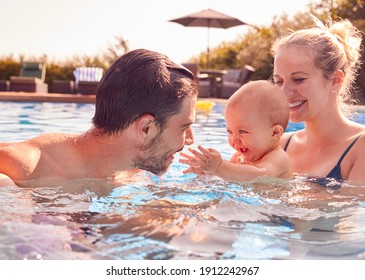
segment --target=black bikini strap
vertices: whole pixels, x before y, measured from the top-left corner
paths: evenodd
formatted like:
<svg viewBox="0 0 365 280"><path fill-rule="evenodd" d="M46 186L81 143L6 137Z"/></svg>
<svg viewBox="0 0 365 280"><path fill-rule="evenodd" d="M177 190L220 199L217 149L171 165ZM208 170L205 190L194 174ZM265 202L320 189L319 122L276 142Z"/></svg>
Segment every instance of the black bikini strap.
<svg viewBox="0 0 365 280"><path fill-rule="evenodd" d="M286 151L289 144L291 140L295 133L291 134L289 138L288 137L286 144L285 142L284 151Z"/></svg>
<svg viewBox="0 0 365 280"><path fill-rule="evenodd" d="M356 142L362 135L361 133L347 148L341 156L337 164L337 166L340 166L342 161L347 154L350 150L352 147Z"/></svg>

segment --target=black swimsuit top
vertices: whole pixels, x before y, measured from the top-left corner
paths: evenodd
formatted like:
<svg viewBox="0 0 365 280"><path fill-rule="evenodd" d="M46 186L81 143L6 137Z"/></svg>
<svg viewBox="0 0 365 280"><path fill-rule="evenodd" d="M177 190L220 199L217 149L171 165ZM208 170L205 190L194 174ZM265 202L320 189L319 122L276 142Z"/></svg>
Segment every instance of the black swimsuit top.
<svg viewBox="0 0 365 280"><path fill-rule="evenodd" d="M341 175L341 170L340 166L344 158L356 142L362 135L362 134L357 137L354 140L347 148L344 152L339 159L337 163L334 167L327 175L325 178L317 178L316 181L319 184L323 186L323 185L327 185L327 183L334 180L338 182L344 181ZM284 151L286 151L291 139L295 133L293 133L289 138L286 143L284 147ZM332 187L330 188L336 189L340 188L340 184L335 184L331 186L328 187Z"/></svg>

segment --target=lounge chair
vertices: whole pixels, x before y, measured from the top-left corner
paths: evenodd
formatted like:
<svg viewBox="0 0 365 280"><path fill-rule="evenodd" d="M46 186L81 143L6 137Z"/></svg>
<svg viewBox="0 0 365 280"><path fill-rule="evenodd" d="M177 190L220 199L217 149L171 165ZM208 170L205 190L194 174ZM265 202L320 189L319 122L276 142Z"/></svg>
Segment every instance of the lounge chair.
<svg viewBox="0 0 365 280"><path fill-rule="evenodd" d="M7 80L0 80L0 92L5 92L9 91L10 86L10 82Z"/></svg>
<svg viewBox="0 0 365 280"><path fill-rule="evenodd" d="M218 85L219 97L222 98L227 99L237 90L244 84L250 81L251 78L255 70L252 66L247 65L246 64L242 70L232 69L227 70L227 73L223 76L223 80L221 84Z"/></svg>
<svg viewBox="0 0 365 280"><path fill-rule="evenodd" d="M192 72L197 79L198 79L199 73L200 72L199 65L195 63L182 63L182 65Z"/></svg>
<svg viewBox="0 0 365 280"><path fill-rule="evenodd" d="M52 83L52 92L55 93L74 94L74 81L70 80L59 80L55 79Z"/></svg>
<svg viewBox="0 0 365 280"><path fill-rule="evenodd" d="M37 62L24 62L22 65L19 76L10 76L10 91L34 92L39 92L48 93L48 86L45 82L46 68L45 64Z"/></svg>
<svg viewBox="0 0 365 280"><path fill-rule="evenodd" d="M199 85L199 93L198 97L209 97L210 95L210 90L209 86L210 84L208 79L208 75L200 73L200 68L198 64L196 63L182 63L182 65L192 72L198 81Z"/></svg>
<svg viewBox="0 0 365 280"><path fill-rule="evenodd" d="M219 98L220 94L221 86L223 78L227 71L225 70L212 69L209 69L201 71L202 74L207 76L203 79L199 79L199 97L210 97Z"/></svg>
<svg viewBox="0 0 365 280"><path fill-rule="evenodd" d="M99 67L77 67L74 71L75 80L76 92L79 94L84 94L88 95L92 94L96 94L97 88L102 77L103 73L103 69Z"/></svg>

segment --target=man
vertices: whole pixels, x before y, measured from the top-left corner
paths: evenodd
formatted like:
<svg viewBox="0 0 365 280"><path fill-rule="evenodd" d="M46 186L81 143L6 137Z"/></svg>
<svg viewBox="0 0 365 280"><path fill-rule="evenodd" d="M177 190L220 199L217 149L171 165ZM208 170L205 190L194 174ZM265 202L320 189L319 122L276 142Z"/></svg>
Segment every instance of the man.
<svg viewBox="0 0 365 280"><path fill-rule="evenodd" d="M100 82L96 95L95 114L93 118L93 126L87 131L81 135L59 134L46 134L23 142L4 144L0 145L0 185L40 186L42 181L49 185L58 184L67 180L73 180L89 178L112 178L122 171L137 169L142 169L159 175L165 172L173 160L173 155L183 149L184 145L189 145L194 142L191 125L195 120L195 106L197 95L197 82L192 73L181 65L176 64L163 54L143 49L139 49L130 52L117 59L106 73Z"/></svg>

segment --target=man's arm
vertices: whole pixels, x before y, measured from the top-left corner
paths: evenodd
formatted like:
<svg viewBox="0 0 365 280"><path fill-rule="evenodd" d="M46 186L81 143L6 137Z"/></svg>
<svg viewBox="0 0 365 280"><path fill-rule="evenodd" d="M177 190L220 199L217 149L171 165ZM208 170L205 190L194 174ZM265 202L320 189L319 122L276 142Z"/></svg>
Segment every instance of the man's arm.
<svg viewBox="0 0 365 280"><path fill-rule="evenodd" d="M12 179L5 175L0 173L0 187L5 186L16 186L16 185Z"/></svg>

